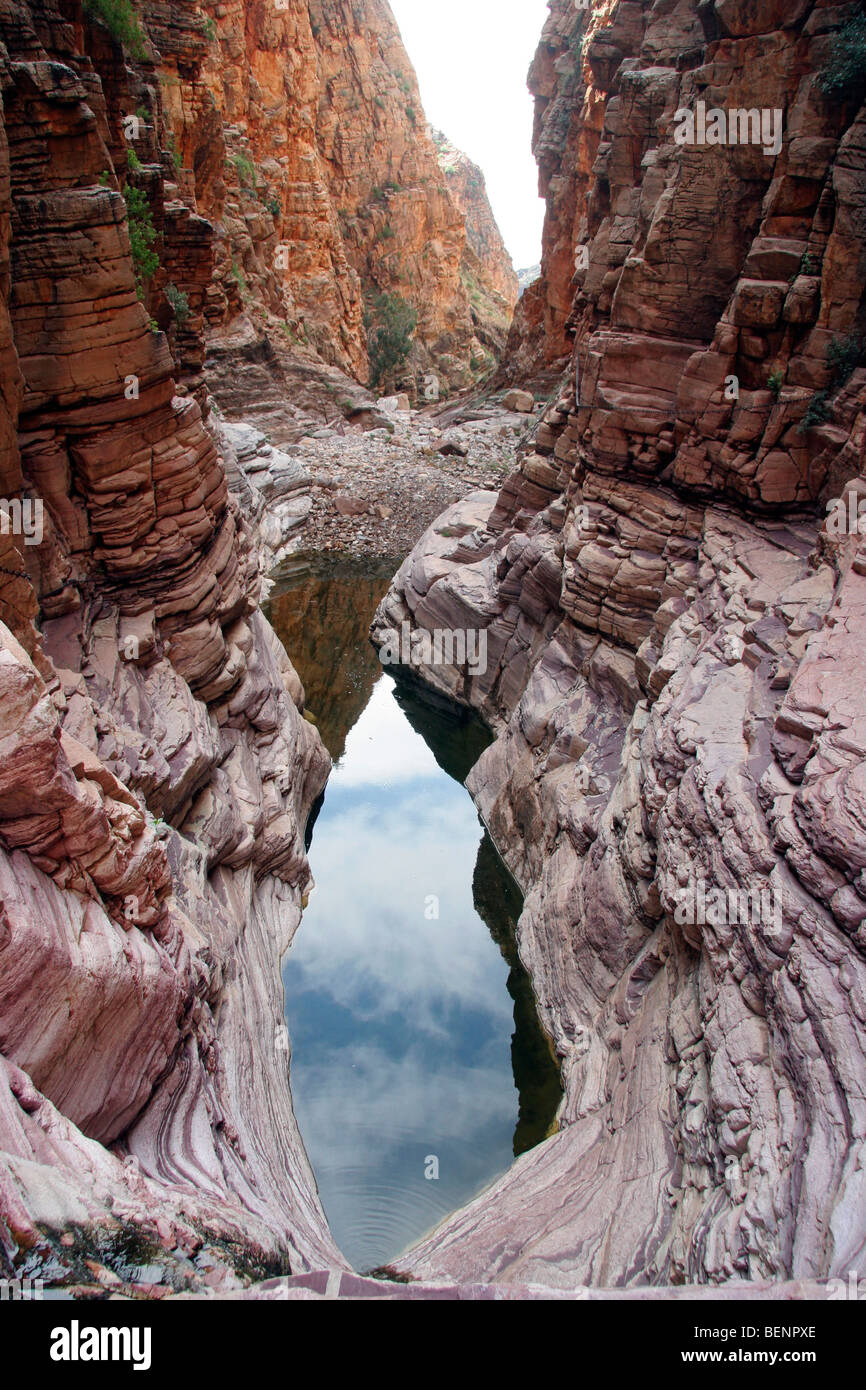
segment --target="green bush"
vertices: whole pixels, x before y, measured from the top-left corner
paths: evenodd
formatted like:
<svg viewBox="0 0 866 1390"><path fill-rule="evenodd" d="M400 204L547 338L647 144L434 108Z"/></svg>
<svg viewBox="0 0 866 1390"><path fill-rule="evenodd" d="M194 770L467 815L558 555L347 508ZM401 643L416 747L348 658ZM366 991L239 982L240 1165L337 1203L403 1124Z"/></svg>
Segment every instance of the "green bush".
<svg viewBox="0 0 866 1390"><path fill-rule="evenodd" d="M824 94L842 99L861 98L866 92L866 12L861 11L845 23L833 39L829 57L824 67L817 75L817 84Z"/></svg>
<svg viewBox="0 0 866 1390"><path fill-rule="evenodd" d="M777 401L780 396L784 379L781 369L776 369L768 375L767 386Z"/></svg>
<svg viewBox="0 0 866 1390"><path fill-rule="evenodd" d="M176 146L175 138L173 133L167 134L166 149L172 168L176 171L181 167L181 163Z"/></svg>
<svg viewBox="0 0 866 1390"><path fill-rule="evenodd" d="M190 309L188 295L182 291L173 283L169 283L166 287L164 292L167 300L172 308L176 322L181 325L190 317Z"/></svg>
<svg viewBox="0 0 866 1390"><path fill-rule="evenodd" d="M834 337L827 350L827 363L831 370L831 389L834 396L845 385L857 367L861 364L862 346L859 336L852 333L843 338Z"/></svg>
<svg viewBox="0 0 866 1390"><path fill-rule="evenodd" d="M131 246L137 293L140 299L144 299L144 283L151 278L160 265L158 254L152 247L158 236L153 221L150 205L144 192L128 185L123 194L126 205L128 229Z"/></svg>
<svg viewBox="0 0 866 1390"><path fill-rule="evenodd" d="M406 361L411 350L413 335L417 326L417 311L400 296L395 294L379 293L373 299L364 320L368 330L368 348L371 372L370 386L375 388Z"/></svg>
<svg viewBox="0 0 866 1390"><path fill-rule="evenodd" d="M256 187L256 172L254 162L246 155L241 153L234 156L233 161L236 170L241 183L255 189Z"/></svg>
<svg viewBox="0 0 866 1390"><path fill-rule="evenodd" d="M135 172L139 171L143 168L141 161L136 153L134 149L129 149L127 155L128 171Z"/></svg>
<svg viewBox="0 0 866 1390"><path fill-rule="evenodd" d="M371 194L372 201L381 202L385 201L387 192L399 192L402 186L394 180L389 178L384 185L378 185L373 187Z"/></svg>
<svg viewBox="0 0 866 1390"><path fill-rule="evenodd" d="M145 35L129 0L83 0L83 8L87 14L107 28L117 42L123 45L134 58L143 59L146 55Z"/></svg>
<svg viewBox="0 0 866 1390"><path fill-rule="evenodd" d="M232 271L240 292L242 299L246 298L248 290L246 279L243 272L235 258L232 259Z"/></svg>
<svg viewBox="0 0 866 1390"><path fill-rule="evenodd" d="M815 426L827 420L830 413L828 406L829 394L825 389L815 393L810 400L805 414L798 428L799 433L804 433Z"/></svg>
<svg viewBox="0 0 866 1390"><path fill-rule="evenodd" d="M813 277L819 273L819 267L815 262L811 252L807 250L802 256L799 269L792 274L789 278L789 285L793 286L798 276L808 276Z"/></svg>
<svg viewBox="0 0 866 1390"><path fill-rule="evenodd" d="M851 333L844 337L834 337L828 348L826 360L831 372L831 388L815 392L810 400L805 414L798 428L801 433L827 420L830 415L830 405L834 397L840 392L862 361L863 349L862 341L857 334Z"/></svg>

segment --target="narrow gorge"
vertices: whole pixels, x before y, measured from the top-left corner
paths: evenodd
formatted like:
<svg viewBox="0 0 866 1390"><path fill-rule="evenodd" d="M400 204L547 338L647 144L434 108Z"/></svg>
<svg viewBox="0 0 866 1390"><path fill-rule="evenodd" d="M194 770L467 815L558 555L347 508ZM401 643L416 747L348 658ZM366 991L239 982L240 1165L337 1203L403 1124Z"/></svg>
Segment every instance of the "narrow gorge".
<svg viewBox="0 0 866 1390"><path fill-rule="evenodd" d="M387 0L0 0L0 1288L34 1281L63 1300L402 1300L829 1299L866 1277L866 10L858 0L551 0L529 76L544 227L539 278L517 275L481 168L426 116L418 79Z"/></svg>

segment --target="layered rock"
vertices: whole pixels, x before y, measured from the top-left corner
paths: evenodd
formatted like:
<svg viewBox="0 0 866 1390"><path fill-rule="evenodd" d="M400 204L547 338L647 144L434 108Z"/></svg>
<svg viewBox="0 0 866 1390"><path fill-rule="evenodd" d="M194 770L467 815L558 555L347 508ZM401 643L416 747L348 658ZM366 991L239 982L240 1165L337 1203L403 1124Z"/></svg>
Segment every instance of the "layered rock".
<svg viewBox="0 0 866 1390"><path fill-rule="evenodd" d="M491 209L482 170L440 132L432 130L440 165L445 175L449 192L465 219L466 239L461 264L461 279L468 295L476 333L486 348L488 365L494 366L502 354L518 297L519 288L517 276Z"/></svg>
<svg viewBox="0 0 866 1390"><path fill-rule="evenodd" d="M303 714L303 689L286 656L258 609L259 565L253 534L228 486L223 462L201 418L193 350L159 332L136 292L135 219L116 185L111 147L118 113L140 78L124 64L120 48L47 7L21 5L0 14L3 137L0 141L0 351L5 355L0 430L8 500L28 492L45 503L41 536L4 535L0 598L0 671L3 761L0 813L0 1258L3 1270L81 1279L90 1267L128 1270L130 1244L177 1283L196 1278L195 1256L220 1280L232 1264L247 1273L300 1270L337 1260L292 1113L279 967L311 882L303 844L306 817L326 778L330 760ZM163 245L208 242L173 199L168 166L143 162L130 175L146 188ZM206 1242L223 1250L223 1269L202 1251ZM153 86L152 127L164 125ZM178 388L171 347L186 377Z"/></svg>
<svg viewBox="0 0 866 1390"><path fill-rule="evenodd" d="M838 374L839 346L860 333L862 167L858 102L830 102L814 80L850 7L795 5L608 3L586 18L556 0L533 73L540 100L536 144L549 196L543 276L514 336L513 371L530 375L573 350L556 399L501 494L477 494L438 521L403 566L373 628L378 641L403 620L418 629L486 630L487 671L426 664L428 682L481 711L499 736L467 782L527 898L518 938L567 1082L559 1134L519 1160L509 1174L400 1263L416 1276L575 1286L827 1277L866 1269L863 1021L866 821L862 633L866 564L857 531L866 393L863 369ZM703 97L711 107L782 107L787 116L780 150L676 143L675 114ZM855 526L822 525L825 501L845 488Z"/></svg>
<svg viewBox="0 0 866 1390"><path fill-rule="evenodd" d="M466 238L463 215L449 193L426 126L416 78L385 0L289 0L277 7L263 0L237 0L229 5L148 6L145 11L146 29L159 50L159 75L179 170L178 186L216 226L216 274L206 293L205 307L214 347L244 346L247 335L277 359L315 356L366 383L369 374L368 331L378 295L396 296L418 314L413 348L398 383L418 392L431 371L449 390L470 384L485 364L460 270Z"/></svg>

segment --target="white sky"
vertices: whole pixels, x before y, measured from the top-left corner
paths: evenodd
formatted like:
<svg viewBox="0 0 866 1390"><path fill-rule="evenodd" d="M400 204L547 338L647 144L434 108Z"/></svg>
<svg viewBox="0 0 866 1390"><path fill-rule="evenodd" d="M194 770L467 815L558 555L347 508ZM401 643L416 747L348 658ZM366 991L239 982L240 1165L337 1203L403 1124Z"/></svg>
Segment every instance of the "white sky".
<svg viewBox="0 0 866 1390"><path fill-rule="evenodd" d="M409 56L416 70L427 119L483 169L494 213L517 270L540 262L544 205L538 197L538 171L531 150L533 102L526 89L526 76L548 13L547 0L389 0Z"/></svg>

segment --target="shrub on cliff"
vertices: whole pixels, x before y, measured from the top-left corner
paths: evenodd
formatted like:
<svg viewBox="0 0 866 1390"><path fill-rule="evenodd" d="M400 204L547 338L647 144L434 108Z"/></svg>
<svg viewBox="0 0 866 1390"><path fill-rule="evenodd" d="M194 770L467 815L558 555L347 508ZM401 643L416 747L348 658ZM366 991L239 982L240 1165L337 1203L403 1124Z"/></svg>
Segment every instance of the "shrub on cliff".
<svg viewBox="0 0 866 1390"><path fill-rule="evenodd" d="M866 12L862 9L843 25L833 39L828 60L817 76L818 87L827 95L843 99L862 98L866 93Z"/></svg>
<svg viewBox="0 0 866 1390"><path fill-rule="evenodd" d="M843 337L834 336L827 350L827 362L832 374L831 386L833 394L837 394L848 381L856 368L861 365L863 353L861 340L855 332Z"/></svg>
<svg viewBox="0 0 866 1390"><path fill-rule="evenodd" d="M843 337L834 336L827 349L826 360L831 373L830 388L814 392L809 402L805 415L798 428L801 434L831 418L831 403L847 383L855 370L861 365L863 358L863 343L859 335L853 332Z"/></svg>
<svg viewBox="0 0 866 1390"><path fill-rule="evenodd" d="M176 323L180 326L190 317L190 309L188 295L182 291L172 282L165 287L165 296L172 309Z"/></svg>
<svg viewBox="0 0 866 1390"><path fill-rule="evenodd" d="M251 158L246 153L239 153L233 156L233 161L241 185L255 190L257 186L257 178L255 166Z"/></svg>
<svg viewBox="0 0 866 1390"><path fill-rule="evenodd" d="M128 227L137 292L139 299L144 299L144 282L152 277L159 265L159 257L153 246L157 236L148 199L142 190L127 185L123 194L126 205Z"/></svg>
<svg viewBox="0 0 866 1390"><path fill-rule="evenodd" d="M830 417L829 400L829 394L827 390L821 390L814 393L809 402L804 416L798 427L798 432L802 434L823 423Z"/></svg>
<svg viewBox="0 0 866 1390"><path fill-rule="evenodd" d="M117 42L123 45L134 58L141 59L146 56L146 46L144 32L129 0L83 0L83 8L87 14L107 28Z"/></svg>
<svg viewBox="0 0 866 1390"><path fill-rule="evenodd" d="M399 295L379 293L373 299L365 317L365 325L368 330L368 347L371 374L370 385L374 389L406 362L411 350L413 335L417 326L417 311Z"/></svg>

